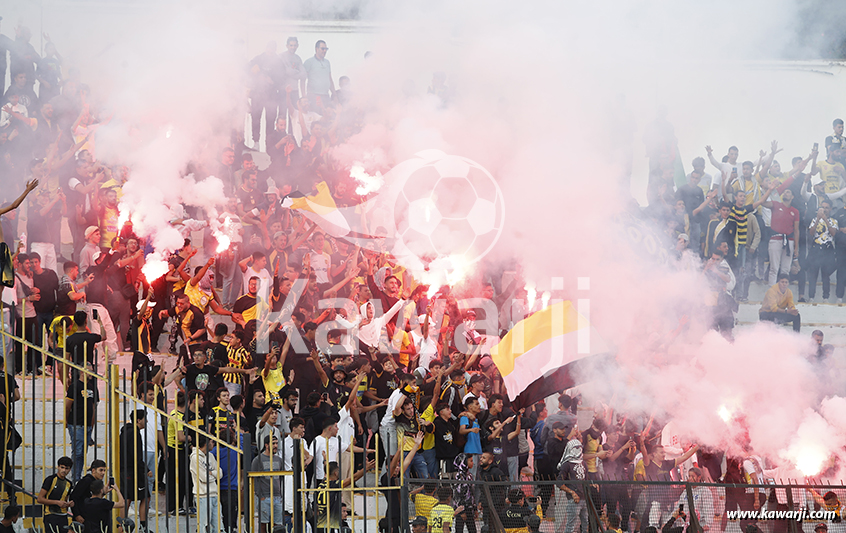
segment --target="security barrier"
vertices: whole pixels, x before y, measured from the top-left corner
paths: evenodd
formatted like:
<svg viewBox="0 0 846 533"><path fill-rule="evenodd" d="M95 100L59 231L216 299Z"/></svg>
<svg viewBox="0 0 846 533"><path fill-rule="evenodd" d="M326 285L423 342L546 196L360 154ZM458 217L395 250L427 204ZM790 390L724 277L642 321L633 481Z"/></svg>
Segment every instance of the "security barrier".
<svg viewBox="0 0 846 533"><path fill-rule="evenodd" d="M842 514L846 510L841 502L846 498L846 486L814 484L727 484L666 481L607 481L603 480L555 481L522 479L516 482L443 479L411 479L411 518L416 510L417 497L429 490L436 495L439 487L449 487L451 494L459 494L459 485L470 485L480 497L473 509L464 511L464 523L470 532L525 533L534 531L528 517L533 516L541 531L599 533L611 530L675 533L727 532L734 533L797 533L814 531L819 524L825 524L828 532L845 530ZM463 526L450 528L453 533L463 533ZM450 504L456 509L461 502L452 500Z"/></svg>
<svg viewBox="0 0 846 533"><path fill-rule="evenodd" d="M722 531L734 533L809 533L817 523L826 523L832 533L846 529L840 514L846 487L796 484L730 485L708 483L605 481L561 482L543 479L499 480L409 479L400 453L397 478L387 477L375 432L375 454L349 453L339 461L343 480L360 473L358 486L319 484L311 475L304 441L279 442L280 468L253 468L255 455L264 451L253 443L237 415L222 428L216 422L208 432L196 398L193 404L168 396L164 382L150 384L114 364L86 366L72 361L61 347L46 348L46 328L42 328L40 342L19 337L3 328L3 376L0 380L0 430L5 444L2 471L5 499L23 506L24 527L44 528L46 507L37 502L44 479L54 473L59 456L75 459L71 477L79 477L93 460L104 460L106 473L129 503L112 514L116 528L119 516L149 531L200 533L206 523L210 531L270 533L276 523L297 533L329 528L365 533L409 531L422 496L428 494L430 505L439 487L447 487L451 496L459 494L459 485L472 486L473 505L452 516L453 525L475 532L528 533L532 528L525 516L536 515L542 531L594 533L612 529L640 532L651 526L663 533ZM9 347L17 343L21 357L40 357L53 372L29 379L15 378L16 362ZM151 447L145 451L138 418L156 425ZM327 517L341 498L349 503L348 516ZM85 401L67 401L67 390L80 392ZM259 482L270 488L263 505L259 498ZM311 458L323 462L323 472L329 472L329 457ZM581 495L577 502L570 491Z"/></svg>

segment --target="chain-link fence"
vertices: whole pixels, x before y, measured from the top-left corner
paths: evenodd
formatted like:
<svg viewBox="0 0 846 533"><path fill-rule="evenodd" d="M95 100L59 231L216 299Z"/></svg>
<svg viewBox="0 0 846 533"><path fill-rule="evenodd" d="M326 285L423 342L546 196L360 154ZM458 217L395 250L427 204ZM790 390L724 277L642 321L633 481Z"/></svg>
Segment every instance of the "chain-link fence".
<svg viewBox="0 0 846 533"><path fill-rule="evenodd" d="M840 500L846 496L846 486L784 484L744 485L645 481L641 482L586 480L581 481L527 480L512 482L481 473L477 476L483 480L449 479L432 480L410 479L409 517L427 517L429 527L436 526L439 533L446 520L441 513L433 525L431 509L433 505L447 505L453 510L449 517L451 532L532 532L596 533L610 530L673 533L715 531L735 533L759 532L768 533L793 533L813 531L822 523L829 532L846 531L846 523L842 522Z"/></svg>

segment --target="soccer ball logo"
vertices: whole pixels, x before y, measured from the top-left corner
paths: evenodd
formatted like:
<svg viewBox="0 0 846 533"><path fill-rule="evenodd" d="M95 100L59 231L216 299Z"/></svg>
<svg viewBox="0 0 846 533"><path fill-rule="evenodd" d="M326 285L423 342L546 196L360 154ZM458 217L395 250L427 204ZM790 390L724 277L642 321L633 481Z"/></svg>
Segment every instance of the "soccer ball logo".
<svg viewBox="0 0 846 533"><path fill-rule="evenodd" d="M457 258L465 264L477 261L490 251L498 239L503 229L504 213L503 196L496 182L487 170L473 160L436 151L418 153L418 163L406 168L410 171L400 182L393 211L398 246L421 261L424 266L444 257Z"/></svg>

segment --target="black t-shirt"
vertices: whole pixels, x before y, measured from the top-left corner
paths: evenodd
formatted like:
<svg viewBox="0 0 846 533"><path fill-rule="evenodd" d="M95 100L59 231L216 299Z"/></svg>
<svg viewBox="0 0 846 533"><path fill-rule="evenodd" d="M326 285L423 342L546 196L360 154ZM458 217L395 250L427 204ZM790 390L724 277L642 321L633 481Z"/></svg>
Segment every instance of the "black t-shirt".
<svg viewBox="0 0 846 533"><path fill-rule="evenodd" d="M503 445L505 431L503 430L499 435L499 436L482 442L483 450L498 456L504 454ZM488 413L482 424L488 434L492 434L495 431L494 422L503 422L505 419L504 413L500 412L495 415Z"/></svg>
<svg viewBox="0 0 846 533"><path fill-rule="evenodd" d="M73 400L71 407L70 418L69 422L71 425L84 426L89 425L95 416L99 395L96 380L90 379L86 385L78 379L69 384L65 397Z"/></svg>
<svg viewBox="0 0 846 533"><path fill-rule="evenodd" d="M417 418L416 413L409 418L402 413L395 418L395 422L398 434L398 436L401 431L405 437L412 438L420 431L420 426ZM403 437L399 437L399 445L401 448Z"/></svg>
<svg viewBox="0 0 846 533"><path fill-rule="evenodd" d="M317 496L317 520L316 527L319 529L339 529L341 520L341 494L339 490L323 492L318 491ZM330 481L324 480L319 484L318 489L326 489L328 484L328 489L340 489L340 481Z"/></svg>
<svg viewBox="0 0 846 533"><path fill-rule="evenodd" d="M251 191L247 191L242 187L238 187L237 194L238 201L242 206L244 212L248 214L262 202L261 192L257 189Z"/></svg>
<svg viewBox="0 0 846 533"><path fill-rule="evenodd" d="M14 533L14 528L12 525L6 526L1 523L0 524L0 533Z"/></svg>
<svg viewBox="0 0 846 533"><path fill-rule="evenodd" d="M52 313L56 307L57 297L57 291L59 287L59 281L55 272L48 269L43 269L41 274L33 274L33 285L40 290L40 299L33 304L37 313Z"/></svg>
<svg viewBox="0 0 846 533"><path fill-rule="evenodd" d="M517 422L517 417L520 415L515 415L515 418L510 423L506 424L501 434L502 447L504 455L508 457L515 457L519 455L519 434L512 439L508 441L508 435L516 430ZM523 427L531 427L531 425L527 424L527 419L524 417L521 421L521 432ZM513 412L505 418L514 414Z"/></svg>
<svg viewBox="0 0 846 533"><path fill-rule="evenodd" d="M96 334L83 331L69 335L66 339L66 355L69 354L73 362L81 365L83 362L83 353L85 356L85 361L94 363L94 353L95 345L102 341L102 337Z"/></svg>
<svg viewBox="0 0 846 533"><path fill-rule="evenodd" d="M686 184L678 188L676 194L676 198L681 200L684 202L687 213L692 219L693 215L693 211L701 205L705 201L704 192L701 187L694 185Z"/></svg>
<svg viewBox="0 0 846 533"><path fill-rule="evenodd" d="M291 368L295 371L293 386L301 391L301 396L307 396L309 392L322 390L322 385L320 377L309 355L307 354L293 353L289 353L284 369L285 376L289 376Z"/></svg>
<svg viewBox="0 0 846 533"><path fill-rule="evenodd" d="M450 461L454 459L460 451L456 445L457 432L453 421L450 419L444 421L439 415L434 422L435 443L436 459Z"/></svg>
<svg viewBox="0 0 846 533"><path fill-rule="evenodd" d="M545 452L550 461L554 461L554 465L557 465L561 458L566 447L567 441L566 439L559 439L554 436L551 433L544 446Z"/></svg>
<svg viewBox="0 0 846 533"><path fill-rule="evenodd" d="M91 494L90 487L95 479L93 475L89 473L84 476L74 487L73 491L71 492L70 499L75 503L71 510L74 517L80 516L84 507L84 503L85 499L89 498Z"/></svg>
<svg viewBox="0 0 846 533"><path fill-rule="evenodd" d="M187 341L188 336L192 335L199 331L205 331L205 318L203 313L196 305L190 305L183 315L178 316L179 325L183 340ZM207 340L207 336L204 332L201 336L188 342L189 346L199 344ZM168 316L177 316L176 308L169 310ZM182 328L183 322L187 322L188 334ZM189 349L189 356L191 355Z"/></svg>
<svg viewBox="0 0 846 533"><path fill-rule="evenodd" d="M586 478L586 473L587 471L584 462L579 463L575 463L571 461L566 461L561 467L558 474L558 480L562 481L583 480ZM584 486L581 484L571 484L566 486L576 492L579 496L581 501L584 497ZM572 500L571 494L567 493L567 499Z"/></svg>
<svg viewBox="0 0 846 533"><path fill-rule="evenodd" d="M84 533L111 533L111 513L114 506L114 502L103 498L87 498L84 502L82 516L84 520Z"/></svg>
<svg viewBox="0 0 846 533"><path fill-rule="evenodd" d="M46 215L41 215L40 212L41 207L34 203L30 203L30 214L27 221L27 227L28 237L30 242L49 243L55 242L55 233L60 226L61 216L61 203L57 202L48 212Z"/></svg>
<svg viewBox="0 0 846 533"><path fill-rule="evenodd" d="M393 391L399 388L399 381L394 372L388 372L383 369L381 365L377 363L373 363L373 369L368 378L370 385L370 389L373 390L377 397L383 399L389 398Z"/></svg>
<svg viewBox="0 0 846 533"><path fill-rule="evenodd" d="M55 314L69 316L73 315L76 310L77 305L76 302L71 299L69 295L73 290L72 282L68 276L63 276L60 281L59 285L57 289Z"/></svg>
<svg viewBox="0 0 846 533"><path fill-rule="evenodd" d="M326 387L321 387L321 392L326 392L331 403L335 410L340 410L343 405L339 405L339 403L343 398L345 403L347 396L350 392L350 389L344 385L333 381L330 381Z"/></svg>
<svg viewBox="0 0 846 533"><path fill-rule="evenodd" d="M0 394L3 394L7 399L7 401L11 401L15 390L19 388L13 373L6 373L3 369L2 365L0 365ZM0 410L0 416L4 415L4 410ZM12 365L10 365L8 370L12 370ZM0 406L2 406L1 402Z"/></svg>
<svg viewBox="0 0 846 533"><path fill-rule="evenodd" d="M660 465L656 465L654 462L650 462L645 468L646 478L651 481L671 481L670 473L676 466L675 460L669 459L665 459Z"/></svg>
<svg viewBox="0 0 846 533"><path fill-rule="evenodd" d="M229 362L227 349L227 345L209 340L203 342L200 347L205 353L206 355L207 364L216 361L220 361L223 366L228 366Z"/></svg>
<svg viewBox="0 0 846 533"><path fill-rule="evenodd" d="M525 517L533 514L527 505L519 506L511 504L500 513L500 516L503 528L507 529L524 528L526 527Z"/></svg>
<svg viewBox="0 0 846 533"><path fill-rule="evenodd" d="M205 364L201 370L195 363L186 368L186 386L187 390L199 390L204 392L207 391L214 382L212 378L218 374L218 368L211 365Z"/></svg>
<svg viewBox="0 0 846 533"><path fill-rule="evenodd" d="M54 474L45 478L41 488L46 491L45 495L46 499L60 501L69 501L69 497L73 488L73 484L67 478L63 479ZM51 514L62 515L67 513L67 511L58 506L50 505L47 508L47 514Z"/></svg>
<svg viewBox="0 0 846 533"><path fill-rule="evenodd" d="M846 232L838 231L834 234L835 248L840 255L846 252ZM833 213L832 217L836 220L840 229L846 227L846 208L841 208Z"/></svg>
<svg viewBox="0 0 846 533"><path fill-rule="evenodd" d="M499 482L508 480L508 476L499 468L495 464L490 466L486 469L479 466L479 479L486 482ZM492 505L492 509L498 510L505 507L506 489L501 484L489 487L491 497L490 502ZM482 503L483 507L487 507L488 500L482 497Z"/></svg>

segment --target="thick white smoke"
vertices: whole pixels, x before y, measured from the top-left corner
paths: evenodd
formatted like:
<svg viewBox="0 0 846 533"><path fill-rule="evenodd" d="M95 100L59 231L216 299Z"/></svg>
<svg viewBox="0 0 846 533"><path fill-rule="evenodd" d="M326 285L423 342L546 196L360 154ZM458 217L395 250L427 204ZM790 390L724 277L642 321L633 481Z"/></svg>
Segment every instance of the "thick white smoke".
<svg viewBox="0 0 846 533"><path fill-rule="evenodd" d="M565 289L554 297L575 298L576 277L591 278L592 321L618 350L621 368L600 381L614 386L587 391L633 410L657 411L675 420L687 438L721 446L738 434L717 415L722 406L746 416L752 447L772 458L804 463L809 437L819 431L842 437L846 432L833 414L843 398L820 401L814 391L815 376L805 359L808 343L788 333L763 326L739 332L733 345L712 332L702 337L702 281L657 267L629 248L612 218L626 207L629 195L643 200L646 181L642 135L661 104L675 127L685 165L711 143L719 155L730 143L741 147L741 159L751 159L775 137L786 149L782 167L792 155L806 155L813 141L821 141L837 111L831 109L830 90L815 73L786 73L743 62L802 56L795 43L817 44L795 24L803 6L796 0L762 1L618 0L604 3L545 2L539 3L483 2L367 3L360 8L365 18L380 21L371 56L332 74L352 77L355 104L365 110L366 128L332 153L341 168L361 164L368 173L383 172L421 150L436 149L477 160L497 178L506 198L506 229L492 259L519 258L540 293L550 288L551 277L563 277ZM212 165L232 126L242 127L245 97L240 80L246 61L266 44L251 43L251 53L242 53L235 39L251 34L232 4L199 11L187 4L141 13L108 40L70 54L94 88L102 88L104 113L115 112L115 120L98 136L98 158L123 160L132 169L123 200L140 232L151 235L156 249L175 249L182 241L169 223L169 207L181 201L211 208L221 196L218 182L196 183L184 174L190 161ZM447 106L424 94L434 72L444 72L452 94ZM691 315L691 325L673 342L671 335L682 312ZM835 439L815 440L826 457L840 448ZM346 3L321 3L318 10L351 9ZM310 57L312 43L301 40L300 57ZM70 19L72 27L92 29L85 21ZM626 176L629 163L635 170L630 186Z"/></svg>

